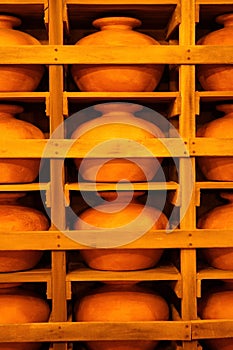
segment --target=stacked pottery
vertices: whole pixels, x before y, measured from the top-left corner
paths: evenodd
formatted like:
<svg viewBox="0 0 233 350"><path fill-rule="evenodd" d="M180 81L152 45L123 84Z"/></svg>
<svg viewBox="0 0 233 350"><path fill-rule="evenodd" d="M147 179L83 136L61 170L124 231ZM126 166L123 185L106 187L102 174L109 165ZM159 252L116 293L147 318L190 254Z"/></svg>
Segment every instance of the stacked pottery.
<svg viewBox="0 0 233 350"><path fill-rule="evenodd" d="M24 64L0 64L0 92L27 91L34 91L39 84L44 73L44 68L42 65ZM0 46L32 45L40 45L40 42L29 34L13 29L13 27L21 25L21 20L13 16L5 15L1 14L0 17Z"/></svg>
<svg viewBox="0 0 233 350"><path fill-rule="evenodd" d="M36 294L30 291L25 290L20 288L8 285L8 288L3 288L0 284L0 324L14 324L29 323L44 322L48 322L50 313L50 308L46 301ZM38 350L42 344L38 342L9 342L7 343L0 343L0 350Z"/></svg>
<svg viewBox="0 0 233 350"><path fill-rule="evenodd" d="M233 81L232 77L233 71L233 65L229 64L203 64L198 67L197 74L199 80L204 90L225 90L233 91ZM233 45L233 13L229 13L217 17L216 19L217 23L224 25L224 28L221 29L208 34L199 40L197 44L202 45Z"/></svg>
<svg viewBox="0 0 233 350"><path fill-rule="evenodd" d="M208 180L223 181L233 181L233 157L225 156L212 157L208 156L198 157L198 163L202 172ZM223 117L212 121L204 125L198 129L197 134L198 137L221 138L221 139L228 138L233 138L233 104L224 104L216 106L217 110L224 112L225 114Z"/></svg>
<svg viewBox="0 0 233 350"><path fill-rule="evenodd" d="M159 64L100 64L87 64L83 65L74 64L71 69L73 78L78 87L82 91L129 91L133 92L142 91L153 91L159 83L163 72L164 66ZM109 17L97 19L93 23L94 26L102 30L80 39L76 44L82 47L89 46L95 51L95 46L109 46L109 53L112 48L119 46L127 46L126 56L131 48L142 47L146 48L151 45L160 45L155 39L139 32L133 31L133 28L141 25L141 21L137 19L128 17Z"/></svg>
<svg viewBox="0 0 233 350"><path fill-rule="evenodd" d="M148 321L157 321L168 320L169 316L169 309L167 303L162 297L150 290L133 283L116 283L107 284L89 292L76 303L75 308L75 320L79 322L132 322L139 321L143 322ZM106 341L93 341L85 342L89 350L154 350L158 342L154 340L114 340Z"/></svg>
<svg viewBox="0 0 233 350"><path fill-rule="evenodd" d="M37 210L17 204L17 199L22 195L18 193L2 193L0 197L0 230L10 241L11 233L19 231L37 231L48 230L49 224L47 219L44 214ZM10 272L31 269L38 263L42 256L42 252L33 250L13 250L15 251L5 250L6 251L0 250L0 273L5 272Z"/></svg>
<svg viewBox="0 0 233 350"><path fill-rule="evenodd" d="M44 135L40 129L33 125L25 121L19 120L15 118L15 115L23 112L23 108L19 106L15 105L5 104L0 104L0 125L1 139L4 140L33 139L43 139ZM1 170L0 175L0 183L25 183L34 181L37 176L38 176L40 164L40 159L20 158L0 158L0 166Z"/></svg>
<svg viewBox="0 0 233 350"><path fill-rule="evenodd" d="M152 229L166 229L168 225L168 221L165 215L158 209L140 203L137 198L141 193L134 192L133 197L130 192L121 192L116 199L116 193L112 192L101 192L101 196L106 200L105 203L88 209L82 212L79 216L74 226L75 229L79 230L98 229L100 233L97 232L95 239L99 249L86 249L81 251L81 255L88 266L94 269L118 271L137 270L150 268L156 265L162 256L163 249L120 249L116 247L129 243L139 238Z"/></svg>
<svg viewBox="0 0 233 350"><path fill-rule="evenodd" d="M145 148L138 143L155 138L163 138L164 134L156 125L148 121L134 115L134 113L141 111L143 107L136 104L116 102L117 103L107 103L95 105L93 110L102 112L102 115L80 125L70 137L87 143L87 154L88 158L80 159L75 159L75 163L82 177L86 180L100 182L112 182L127 181L134 182L149 181L154 177L160 166L161 158L156 159L147 149L148 158L137 157L137 153L140 154ZM120 149L130 151L135 154L133 157L117 158L96 158L96 155L104 150L115 153ZM88 147L90 141L95 143Z"/></svg>
<svg viewBox="0 0 233 350"><path fill-rule="evenodd" d="M214 319L218 320L219 319L233 319L233 284L231 283L232 286L224 287L220 289L220 288L210 292L202 297L199 306L199 314L202 319L208 319L206 320ZM232 350L233 346L233 338L215 338L213 339L204 340L206 344L210 350Z"/></svg>
<svg viewBox="0 0 233 350"><path fill-rule="evenodd" d="M211 229L215 230L222 229L233 229L233 219L232 215L233 207L233 193L224 192L220 195L229 201L229 203L224 205L219 206L215 208L208 212L199 219L198 224L198 228L205 229ZM201 249L209 265L219 269L228 270L233 270L233 247L225 248L209 248Z"/></svg>

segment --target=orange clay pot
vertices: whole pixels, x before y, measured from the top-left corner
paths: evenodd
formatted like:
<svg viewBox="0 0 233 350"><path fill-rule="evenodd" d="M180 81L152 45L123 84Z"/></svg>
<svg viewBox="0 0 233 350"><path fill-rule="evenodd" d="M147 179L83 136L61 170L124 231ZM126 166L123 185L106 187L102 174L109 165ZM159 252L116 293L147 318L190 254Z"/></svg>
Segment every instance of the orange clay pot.
<svg viewBox="0 0 233 350"><path fill-rule="evenodd" d="M48 230L49 224L46 218L42 213L37 210L23 206L17 205L16 198L18 197L17 193L15 196L11 193L8 200L0 197L0 231L8 235L10 240L11 232L24 231L29 231ZM34 267L38 263L42 256L42 251L26 250L28 251L21 250L17 250L13 251L7 250L6 251L0 250L0 273L5 272L11 272L15 271L26 270Z"/></svg>
<svg viewBox="0 0 233 350"><path fill-rule="evenodd" d="M197 67L197 75L201 85L206 90L233 90L233 82L232 78L233 72L233 65L229 64L204 64ZM216 22L225 26L221 29L208 34L199 40L197 44L200 45L222 45L220 46L229 45L233 45L233 13L221 15L216 18Z"/></svg>
<svg viewBox="0 0 233 350"><path fill-rule="evenodd" d="M228 199L230 203L225 205L219 206L213 209L201 217L198 222L198 227L204 229L233 229L233 219L232 215L233 207L233 193L224 193L221 197ZM225 270L233 270L233 247L227 248L211 248L201 249L208 263L213 267Z"/></svg>
<svg viewBox="0 0 233 350"><path fill-rule="evenodd" d="M22 64L14 64L12 65L4 64L0 66L0 92L21 91L33 91L37 88L44 73L44 68L42 65ZM29 34L19 31L13 29L13 27L21 25L21 20L13 16L5 15L0 15L0 46L30 45L40 45L40 42Z"/></svg>
<svg viewBox="0 0 233 350"><path fill-rule="evenodd" d="M213 292L202 298L199 307L200 311L199 311L201 319L233 319L233 290L225 290ZM220 339L219 338L213 339L204 340L210 350L232 350L233 346L233 338L224 338Z"/></svg>
<svg viewBox="0 0 233 350"><path fill-rule="evenodd" d="M140 287L134 284L127 283L127 284L111 284L100 287L84 296L80 301L76 303L75 312L76 321L83 322L90 322L94 321L101 322L118 322L149 321L168 320L169 316L169 309L167 304L163 298L148 289ZM120 341L95 341L87 342L87 345L90 350L153 350L159 341L125 340Z"/></svg>
<svg viewBox="0 0 233 350"><path fill-rule="evenodd" d="M94 109L103 113L101 117L93 119L79 126L73 133L71 138L81 140L87 142L96 140L95 146L90 147L87 155L90 157L83 160L75 159L75 163L82 177L86 180L100 182L109 182L128 181L132 182L143 181L149 181L154 177L159 168L162 158L155 159L151 158L137 158L136 153L145 148L137 143L146 139L152 139L156 137L163 139L164 135L158 127L150 122L137 117L133 113L141 110L143 107L137 104L123 103L107 103L94 106ZM100 149L113 151L119 146L122 148L126 148L135 152L135 158L113 158L107 159L95 158L90 158L92 154L96 155ZM116 142L113 139L123 139Z"/></svg>
<svg viewBox="0 0 233 350"><path fill-rule="evenodd" d="M20 289L21 288L5 288L0 290L0 324L5 324L18 323L16 324L24 323L47 322L49 319L50 309L46 301L42 299L37 295L32 292ZM38 342L39 343L26 343L21 342L21 343L14 342L12 343L0 343L0 350L36 350L40 348L42 344Z"/></svg>
<svg viewBox="0 0 233 350"><path fill-rule="evenodd" d="M208 157L204 156L198 158L198 163L202 172L208 180L223 181L233 181L233 157L219 156L221 157ZM212 121L206 124L199 129L198 128L197 137L222 138L233 138L233 104L225 104L217 106L217 110L225 112L225 116L221 118Z"/></svg>
<svg viewBox="0 0 233 350"><path fill-rule="evenodd" d="M81 213L75 224L75 229L101 228L110 229L106 234L106 241L109 242L109 246L112 247L111 242L111 238L113 234L117 234L117 228L121 229L128 225L125 229L125 234L129 236L128 243L136 239L127 231L136 232L140 230L142 235L151 229L164 229L168 226L168 221L165 215L157 209L140 204L135 197L130 203L126 196L124 202L124 197L115 203L114 201L88 209ZM136 270L149 268L155 266L158 262L162 255L163 249L122 249L112 248L104 249L99 248L97 249L82 250L81 255L89 267L100 270L124 271L131 270ZM113 200L115 192L102 192L101 196L108 200ZM116 233L112 233L111 228L116 229ZM138 220L140 219L141 227L139 228Z"/></svg>
<svg viewBox="0 0 233 350"><path fill-rule="evenodd" d="M153 91L159 83L165 66L161 65L146 64L140 65L135 64L129 65L126 64L118 65L105 64L101 65L82 65L74 64L71 70L73 78L78 87L82 91L137 91ZM107 18L101 18L94 21L93 24L96 28L100 28L102 30L80 39L76 44L82 46L92 46L94 52L96 45L113 47L116 46L127 46L130 52L130 47L140 46L159 45L159 43L153 38L141 33L133 31L133 28L141 25L141 21L137 19L128 17L109 17Z"/></svg>
<svg viewBox="0 0 233 350"><path fill-rule="evenodd" d="M1 139L11 140L20 139L43 139L44 137L43 133L38 128L31 124L27 122L20 120L15 119L13 115L23 112L23 108L19 106L13 105L4 104L0 105L0 127ZM38 176L40 163L40 159L34 159L26 158L28 159L4 158L0 158L0 183L23 183L32 182Z"/></svg>

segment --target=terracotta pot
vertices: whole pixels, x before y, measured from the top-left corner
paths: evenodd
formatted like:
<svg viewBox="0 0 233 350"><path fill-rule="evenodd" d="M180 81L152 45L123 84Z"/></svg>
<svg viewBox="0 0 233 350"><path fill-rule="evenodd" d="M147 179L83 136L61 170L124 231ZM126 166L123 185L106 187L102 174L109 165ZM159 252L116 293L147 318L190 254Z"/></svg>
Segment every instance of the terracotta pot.
<svg viewBox="0 0 233 350"><path fill-rule="evenodd" d="M0 324L5 324L18 323L16 324L24 323L47 322L49 319L50 309L46 301L42 299L37 295L31 292L17 288L5 288L0 290ZM41 343L32 343L15 342L11 343L0 343L0 350L35 350L40 349Z"/></svg>
<svg viewBox="0 0 233 350"><path fill-rule="evenodd" d="M168 320L169 316L169 309L165 300L160 296L148 289L140 287L134 284L126 283L128 284L111 284L100 287L94 291L92 291L76 303L75 312L76 321L83 322L90 322L94 321L101 322L120 322L149 321ZM121 341L95 341L87 342L87 345L90 350L153 350L159 341L123 340Z"/></svg>
<svg viewBox="0 0 233 350"><path fill-rule="evenodd" d="M205 157L198 157L198 163L202 172L208 180L223 181L233 181L233 157L222 156L214 157ZM225 104L217 106L217 110L225 112L225 116L221 118L214 120L198 129L197 135L198 137L221 138L233 138L233 104Z"/></svg>
<svg viewBox="0 0 233 350"><path fill-rule="evenodd" d="M232 216L233 204L233 193L222 193L222 197L226 198L231 202L225 205L219 206L215 208L208 212L199 219L198 224L198 228L207 229L233 229L233 220ZM213 267L225 270L233 270L233 247L227 248L211 248L201 249L208 263Z"/></svg>
<svg viewBox="0 0 233 350"><path fill-rule="evenodd" d="M4 64L0 66L0 92L17 91L33 91L37 88L44 73L44 67L41 65L34 65L30 64L26 65L22 64L14 64L10 65ZM0 46L30 45L40 45L40 42L29 34L13 29L13 27L21 25L21 20L13 16L5 15L0 15Z"/></svg>
<svg viewBox="0 0 233 350"><path fill-rule="evenodd" d="M224 290L222 291L217 291L209 294L202 298L199 307L199 311L201 319L233 319L233 290ZM232 350L233 346L233 338L224 338L220 339L219 338L213 339L204 340L210 350Z"/></svg>
<svg viewBox="0 0 233 350"><path fill-rule="evenodd" d="M48 220L46 218L42 213L37 210L23 206L17 204L16 199L12 195L13 199L7 201L1 198L0 203L0 231L8 235L10 240L11 232L24 231L31 231L48 230L49 226ZM41 258L43 253L41 251L29 250L14 250L16 251L6 250L7 251L0 250L0 273L5 272L11 272L15 271L26 270L34 267L38 263Z"/></svg>
<svg viewBox="0 0 233 350"><path fill-rule="evenodd" d="M128 64L116 65L107 64L99 65L80 65L76 64L72 66L71 70L73 78L78 87L82 91L153 91L160 81L164 67L163 65L150 64L136 65L138 64L126 65ZM127 46L129 51L131 47L139 46L160 45L156 40L149 36L132 30L133 28L141 25L141 21L137 19L128 17L109 17L107 18L101 18L94 21L93 24L96 28L100 28L102 30L92 34L83 38L76 43L78 45L89 46L93 46L93 52L96 45L103 46Z"/></svg>
<svg viewBox="0 0 233 350"><path fill-rule="evenodd" d="M38 128L31 124L25 121L15 119L13 115L23 112L23 108L19 106L13 105L4 104L0 105L0 125L1 139L13 140L18 139L44 139L44 134ZM25 183L34 181L37 176L38 176L40 163L40 159L24 158L19 159L15 158L0 158L0 183Z"/></svg>
<svg viewBox="0 0 233 350"><path fill-rule="evenodd" d="M118 227L120 236L120 230L125 227L124 236L129 237L127 244L135 240L135 232L141 232L141 236L151 229L164 229L168 226L168 221L165 215L157 209L151 207L145 206L137 201L136 198L131 201L128 200L126 195L124 202L124 197L116 202L115 201L104 204L88 209L81 213L74 226L77 229L99 228L110 229L106 233L106 240L109 244L109 249L103 249L99 248L97 249L81 250L82 257L89 267L100 270L106 270L121 271L145 269L155 266L158 262L162 255L163 249L110 249L114 246L114 235L118 235ZM111 199L110 191L105 193L101 192L103 198ZM113 191L112 195L114 199L115 194ZM142 226L139 228L139 220Z"/></svg>
<svg viewBox="0 0 233 350"><path fill-rule="evenodd" d="M229 64L204 64L197 67L197 75L200 82L204 90L229 90L229 91L233 90L233 82L232 78L233 72L233 65ZM208 34L199 40L197 44L200 45L233 45L233 13L229 13L217 17L216 20L217 23L224 25L224 28L221 29Z"/></svg>
<svg viewBox="0 0 233 350"><path fill-rule="evenodd" d="M143 107L137 104L125 103L107 103L105 104L94 105L94 109L103 113L101 117L93 119L79 126L73 133L71 138L81 140L87 142L95 140L94 149L92 145L86 154L90 158L80 159L75 159L75 163L82 177L86 180L100 182L109 182L128 181L132 182L143 181L149 181L154 177L160 166L162 158L137 158L137 153L143 150L144 146L137 143L146 139L161 138L165 136L158 127L152 123L135 116L133 113L141 110ZM114 152L114 150L119 148L126 148L135 153L135 157L119 158L91 158L92 154L96 156L102 149Z"/></svg>

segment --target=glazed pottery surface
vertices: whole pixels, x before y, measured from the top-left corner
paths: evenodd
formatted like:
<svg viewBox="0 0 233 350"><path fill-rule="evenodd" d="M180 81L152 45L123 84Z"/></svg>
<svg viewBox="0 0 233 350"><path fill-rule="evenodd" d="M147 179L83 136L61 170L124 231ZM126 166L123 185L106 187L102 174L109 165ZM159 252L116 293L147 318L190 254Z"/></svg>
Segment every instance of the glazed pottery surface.
<svg viewBox="0 0 233 350"><path fill-rule="evenodd" d="M208 180L223 181L233 181L233 157L220 156L216 157L205 157L198 157L198 163L202 172ZM221 118L212 121L199 128L197 134L198 137L219 138L233 138L233 104L226 104L215 107L220 111L225 112L225 115Z"/></svg>
<svg viewBox="0 0 233 350"><path fill-rule="evenodd" d="M204 90L220 90L218 91L226 90L233 91L233 78L232 80L233 72L233 65L227 64L203 64L198 67L197 71L197 75L200 82ZM220 29L208 34L199 40L197 44L200 45L233 45L233 12L228 14L221 15L216 18L216 22L220 24L224 25L224 28Z"/></svg>
<svg viewBox="0 0 233 350"><path fill-rule="evenodd" d="M198 228L207 229L233 229L233 219L232 215L233 209L233 193L223 193L222 197L226 198L231 202L228 204L222 205L215 208L208 212L199 219L198 224ZM233 247L227 248L209 248L201 249L208 263L213 267L225 270L233 270Z"/></svg>
<svg viewBox="0 0 233 350"><path fill-rule="evenodd" d="M73 65L71 71L75 82L81 91L147 91L152 91L155 89L159 82L163 73L164 65L158 65L146 64L140 65L134 64L130 65L126 64L116 65L107 64L99 65L94 64L92 65ZM110 48L116 46L127 46L127 53L131 47L155 45L159 45L159 42L147 35L134 31L133 28L141 25L141 23L138 19L127 17L109 17L97 19L93 23L94 26L102 30L80 39L76 44L82 46L92 46L94 51L96 46L109 46Z"/></svg>
<svg viewBox="0 0 233 350"><path fill-rule="evenodd" d="M111 238L113 242L113 235L117 235L119 230L125 229L124 234L128 239L127 244L135 240L134 236L139 230L144 234L151 229L165 229L168 225L168 221L165 215L157 209L139 203L135 198L129 202L126 196L125 200L118 200L104 204L88 209L81 213L74 226L77 229L84 229L97 228L110 229L106 233L106 240L109 244L109 249L104 249L99 248L97 249L82 250L81 254L85 262L92 268L100 270L110 270L117 271L136 270L148 268L155 266L158 262L162 255L163 249L110 249L115 244L111 245ZM101 192L101 196L109 200L111 196L110 192L105 193ZM116 193L112 192L113 199Z"/></svg>
<svg viewBox="0 0 233 350"><path fill-rule="evenodd" d="M41 65L27 65L23 64L18 65L16 64L10 65L4 64L0 66L0 92L33 91L36 89L39 84L44 73L44 67ZM14 26L18 26L21 24L21 20L13 16L4 15L0 15L0 46L30 45L40 45L40 42L29 34L13 29Z"/></svg>
<svg viewBox="0 0 233 350"><path fill-rule="evenodd" d="M35 126L25 121L19 120L14 117L15 114L23 113L23 108L19 106L13 105L4 104L0 104L0 125L1 139L11 140L24 139L44 139L44 134ZM0 183L25 183L34 181L37 176L38 176L40 163L40 159L24 158L19 159L15 158L0 158Z"/></svg>
<svg viewBox="0 0 233 350"><path fill-rule="evenodd" d="M72 134L71 138L86 141L88 146L88 141L94 141L95 146L92 145L87 153L88 158L83 159L75 159L75 163L82 177L86 180L100 182L109 182L128 181L132 182L143 181L148 181L152 179L158 171L162 158L137 158L137 152L141 152L144 146L137 143L148 139L159 138L163 138L164 134L156 125L148 121L135 116L133 113L141 110L143 107L137 104L123 103L107 103L94 106L94 109L103 113L103 115L87 122L79 126ZM126 148L136 155L134 157L118 158L91 158L91 154L96 155L96 152L101 152L101 149L107 151L112 152L119 148L121 149Z"/></svg>
<svg viewBox="0 0 233 350"><path fill-rule="evenodd" d="M0 231L4 232L8 235L10 239L11 232L24 231L39 231L48 230L49 224L47 219L44 214L37 210L28 207L17 205L16 201L13 198L11 203L5 201L5 205L3 199L1 199L0 204ZM0 253L0 272L11 272L15 271L26 270L34 267L38 263L42 256L42 252L33 250L25 250L5 251L1 250Z"/></svg>
<svg viewBox="0 0 233 350"><path fill-rule="evenodd" d="M168 320L169 316L169 309L167 303L162 297L148 289L140 287L131 283L123 284L125 283L109 284L92 291L76 303L75 312L76 321L83 322L83 321L90 322L94 321L107 322L119 322L142 321L149 321ZM129 350L133 349L138 350L154 350L154 349L158 342L156 341L135 341L125 340L123 341L97 341L87 342L88 348L91 350Z"/></svg>

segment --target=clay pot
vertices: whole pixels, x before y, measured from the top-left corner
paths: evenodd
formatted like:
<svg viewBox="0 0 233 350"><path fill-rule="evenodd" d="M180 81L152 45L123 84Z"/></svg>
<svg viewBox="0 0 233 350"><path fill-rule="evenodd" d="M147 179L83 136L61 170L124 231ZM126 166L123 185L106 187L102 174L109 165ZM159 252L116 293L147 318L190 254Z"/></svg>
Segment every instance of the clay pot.
<svg viewBox="0 0 233 350"><path fill-rule="evenodd" d="M118 322L151 321L168 320L169 316L169 309L165 300L160 296L148 289L140 287L134 284L128 283L124 284L110 284L100 287L84 296L80 301L76 303L75 310L75 320L81 322L90 322L94 321L101 322ZM93 341L87 342L87 345L90 350L153 350L159 341L123 340L121 341Z"/></svg>
<svg viewBox="0 0 233 350"><path fill-rule="evenodd" d="M103 249L99 248L97 249L81 250L81 254L84 260L89 267L100 270L124 271L131 270L136 270L149 268L155 266L158 262L162 255L163 249L110 249L114 246L114 235L118 235L118 227L120 236L120 230L125 227L124 236L129 237L127 243L135 240L134 234L140 230L142 236L151 229L164 229L168 226L168 221L165 215L157 209L143 205L135 198L129 202L126 192L125 198L111 202L90 208L81 213L74 226L77 229L94 229L99 228L110 229L106 233L106 240L109 244L109 249ZM100 196L111 201L115 194L114 192L102 192ZM139 221L140 219L141 227L139 228ZM138 195L135 192L135 197Z"/></svg>
<svg viewBox="0 0 233 350"><path fill-rule="evenodd" d="M222 291L217 291L209 294L203 297L199 305L199 314L202 319L233 319L233 290L224 290ZM213 339L204 340L210 350L232 350L233 346L233 338L224 338L220 339L219 338Z"/></svg>
<svg viewBox="0 0 233 350"><path fill-rule="evenodd" d="M200 83L205 90L229 90L229 91L233 90L233 82L232 78L233 72L233 65L229 64L204 64L197 67L197 76ZM229 13L227 14L221 15L216 18L216 22L225 26L221 29L208 34L202 38L196 43L199 45L233 45L233 13Z"/></svg>
<svg viewBox="0 0 233 350"><path fill-rule="evenodd" d="M208 212L199 219L198 224L198 228L207 229L233 229L233 220L232 216L233 204L233 193L223 193L220 195L224 198L228 199L230 203L225 205L219 206L215 208ZM225 270L233 270L233 247L227 248L209 248L201 249L208 263L213 267Z"/></svg>
<svg viewBox="0 0 233 350"><path fill-rule="evenodd" d="M44 139L44 134L38 128L31 124L25 121L15 119L14 115L23 112L23 108L19 106L13 105L4 104L0 104L0 127L1 139L13 140L18 139ZM0 183L25 183L34 181L37 176L38 176L40 163L40 159L20 158L22 159L12 158L0 158Z"/></svg>
<svg viewBox="0 0 233 350"><path fill-rule="evenodd" d="M8 200L1 197L0 200L0 231L7 234L10 238L11 232L24 231L33 231L48 230L49 226L48 220L46 218L42 213L37 210L23 206L17 204L16 199L18 197L18 193L14 196L12 193ZM29 250L14 250L16 251L6 250L7 251L0 250L0 273L5 272L10 272L31 269L38 263L41 258L43 253L41 251ZM5 194L5 195L7 199L7 194Z"/></svg>
<svg viewBox="0 0 233 350"><path fill-rule="evenodd" d="M103 113L102 116L91 120L79 126L72 134L71 138L86 142L97 140L94 146L91 146L87 153L88 158L83 159L74 159L75 163L82 177L86 180L100 182L111 182L126 181L135 182L152 180L159 168L162 158L137 158L137 151L144 150L144 146L138 144L139 140L143 141L147 139L162 138L165 136L158 127L150 122L137 117L133 113L141 110L143 107L137 104L125 103L106 103L96 105L95 104L94 109ZM91 158L91 155L95 155L103 149L107 149L114 152L119 147L124 149L131 150L135 153L135 158Z"/></svg>
<svg viewBox="0 0 233 350"><path fill-rule="evenodd" d="M46 301L42 299L35 293L18 288L5 288L0 290L0 324L9 324L13 323L17 324L24 323L47 322L49 319L50 309ZM16 343L0 343L0 350L36 350L40 348L42 344L38 342L39 343L21 343Z"/></svg>
<svg viewBox="0 0 233 350"><path fill-rule="evenodd" d="M34 65L30 64L26 65L22 64L19 65L15 64L9 65L5 64L0 66L0 92L21 91L33 91L37 88L44 73L44 67L41 65ZM21 20L13 16L5 15L0 15L0 46L28 45L40 45L40 42L29 34L19 31L13 29L13 27L21 25Z"/></svg>
<svg viewBox="0 0 233 350"><path fill-rule="evenodd" d="M205 157L198 157L198 163L202 172L208 180L223 181L233 181L233 157L222 156L214 157ZM224 104L216 107L217 110L225 112L224 117L214 120L206 124L198 129L197 135L198 137L221 138L233 138L233 104Z"/></svg>
<svg viewBox="0 0 233 350"><path fill-rule="evenodd" d="M78 65L76 64L72 66L71 71L73 78L78 87L82 91L136 91L153 91L159 83L165 66L156 64L147 64L139 65L135 64L129 65L124 64L120 65L102 64L104 65ZM94 21L92 25L102 30L92 34L83 38L76 43L77 45L92 46L94 52L94 48L96 45L103 46L127 46L129 51L131 46L133 47L137 46L160 45L156 40L149 36L132 30L133 28L141 25L141 21L137 19L128 17L110 17L106 18L101 18Z"/></svg>

